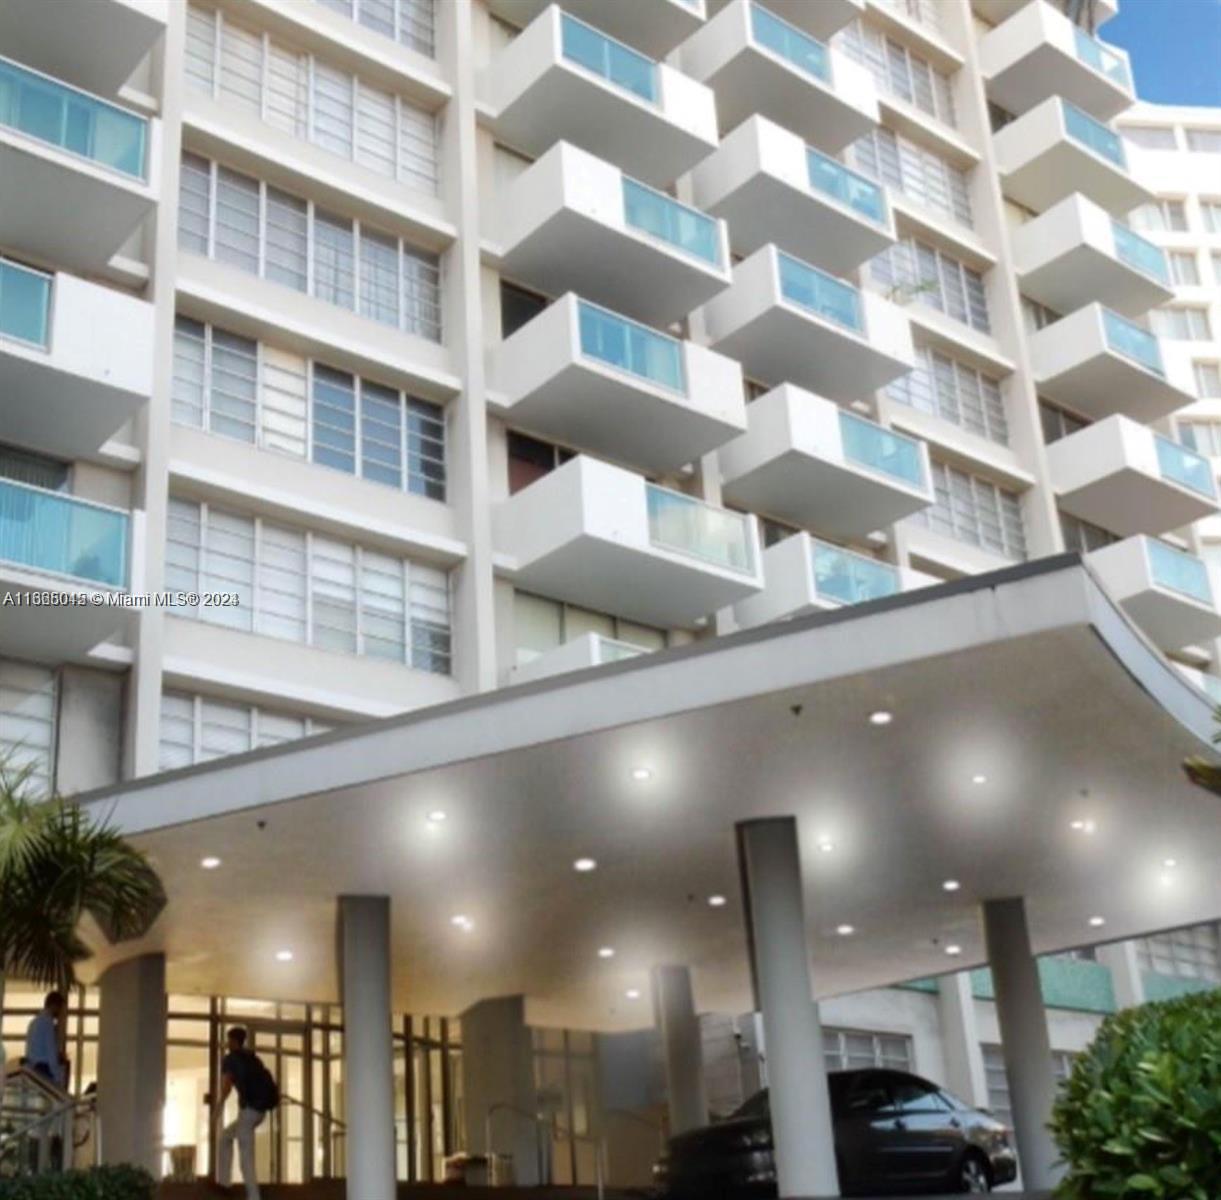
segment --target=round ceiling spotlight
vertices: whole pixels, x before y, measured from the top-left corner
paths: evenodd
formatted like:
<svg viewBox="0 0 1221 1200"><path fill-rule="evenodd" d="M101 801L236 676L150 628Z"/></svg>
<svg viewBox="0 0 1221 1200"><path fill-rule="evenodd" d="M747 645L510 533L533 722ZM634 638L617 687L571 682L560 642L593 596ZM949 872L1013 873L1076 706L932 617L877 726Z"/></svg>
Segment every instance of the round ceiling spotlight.
<svg viewBox="0 0 1221 1200"><path fill-rule="evenodd" d="M891 724L893 720L893 713L886 710L876 710L870 714L868 719L870 724L877 727L882 727Z"/></svg>

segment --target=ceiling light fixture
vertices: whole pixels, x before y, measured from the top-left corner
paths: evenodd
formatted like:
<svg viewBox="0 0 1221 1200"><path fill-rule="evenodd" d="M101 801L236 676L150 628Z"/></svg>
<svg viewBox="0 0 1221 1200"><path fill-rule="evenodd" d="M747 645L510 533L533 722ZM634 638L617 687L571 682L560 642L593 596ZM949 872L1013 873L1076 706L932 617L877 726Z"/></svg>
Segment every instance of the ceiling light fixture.
<svg viewBox="0 0 1221 1200"><path fill-rule="evenodd" d="M1091 819L1076 819L1070 822L1070 827L1073 831L1085 834L1093 834L1097 827L1095 822Z"/></svg>
<svg viewBox="0 0 1221 1200"><path fill-rule="evenodd" d="M448 814L443 810L431 810L427 815L427 820L430 824L437 825L446 822Z"/></svg>
<svg viewBox="0 0 1221 1200"><path fill-rule="evenodd" d="M959 891L961 887L960 881L953 879L945 880L942 886L944 891L951 893Z"/></svg>
<svg viewBox="0 0 1221 1200"><path fill-rule="evenodd" d="M962 946L955 944L950 944L945 947L945 954L952 957L960 956L962 953Z"/></svg>
<svg viewBox="0 0 1221 1200"><path fill-rule="evenodd" d="M473 929L474 922L470 917L463 914L457 914L451 918L451 924L467 933Z"/></svg>
<svg viewBox="0 0 1221 1200"><path fill-rule="evenodd" d="M1091 927L1100 928L1106 924L1105 918L1098 916L1094 916L1089 919L1088 923Z"/></svg>
<svg viewBox="0 0 1221 1200"><path fill-rule="evenodd" d="M831 853L835 848L834 842L827 838L821 838L817 843L818 850L823 853Z"/></svg>
<svg viewBox="0 0 1221 1200"><path fill-rule="evenodd" d="M981 773L978 773L972 776L972 783L976 785L982 785L987 783L987 776Z"/></svg>
<svg viewBox="0 0 1221 1200"><path fill-rule="evenodd" d="M597 864L596 860L590 857L582 857L575 860L573 864L573 869L579 873L588 873L593 871L597 868Z"/></svg>
<svg viewBox="0 0 1221 1200"><path fill-rule="evenodd" d="M1174 870L1178 864L1176 859L1172 858L1163 859L1163 868Z"/></svg>
<svg viewBox="0 0 1221 1200"><path fill-rule="evenodd" d="M641 990L634 988L626 989L625 998L631 1001L638 1001L641 997Z"/></svg>
<svg viewBox="0 0 1221 1200"><path fill-rule="evenodd" d="M852 936L856 931L854 926L850 924L841 924L837 926L836 931L837 935L844 937Z"/></svg>
<svg viewBox="0 0 1221 1200"><path fill-rule="evenodd" d="M632 769L631 774L632 779L638 782L645 782L652 778L652 770L645 766L638 766Z"/></svg>
<svg viewBox="0 0 1221 1200"><path fill-rule="evenodd" d="M277 952L275 956L278 961L284 963L291 962L294 957L292 950L282 949Z"/></svg>
<svg viewBox="0 0 1221 1200"><path fill-rule="evenodd" d="M710 907L717 908L724 907L727 903L727 899L724 895L716 894L709 896L707 902Z"/></svg>
<svg viewBox="0 0 1221 1200"><path fill-rule="evenodd" d="M607 959L612 959L615 955L615 951L613 947L607 946L603 946L597 950L598 958Z"/></svg>
<svg viewBox="0 0 1221 1200"><path fill-rule="evenodd" d="M893 720L893 715L890 711L884 710L878 710L871 713L868 719L871 724L878 727L889 725Z"/></svg>
<svg viewBox="0 0 1221 1200"><path fill-rule="evenodd" d="M218 868L222 865L222 861L219 857L213 856L206 856L200 860L200 867L205 870L214 870Z"/></svg>

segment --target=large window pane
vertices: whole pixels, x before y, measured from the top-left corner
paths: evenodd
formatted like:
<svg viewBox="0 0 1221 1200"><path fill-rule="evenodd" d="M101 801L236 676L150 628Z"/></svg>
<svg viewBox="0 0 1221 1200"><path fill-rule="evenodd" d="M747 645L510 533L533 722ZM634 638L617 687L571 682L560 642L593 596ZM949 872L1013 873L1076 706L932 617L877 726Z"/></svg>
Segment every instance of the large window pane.
<svg viewBox="0 0 1221 1200"><path fill-rule="evenodd" d="M265 272L267 279L302 292L307 291L308 277L308 218L306 202L272 187L267 187L266 265Z"/></svg>
<svg viewBox="0 0 1221 1200"><path fill-rule="evenodd" d="M348 309L354 308L354 237L352 221L318 211L314 223L315 247L315 278L314 295L323 300Z"/></svg>
<svg viewBox="0 0 1221 1200"><path fill-rule="evenodd" d="M316 364L314 371L313 394L313 461L350 473L355 473L355 386L353 376Z"/></svg>

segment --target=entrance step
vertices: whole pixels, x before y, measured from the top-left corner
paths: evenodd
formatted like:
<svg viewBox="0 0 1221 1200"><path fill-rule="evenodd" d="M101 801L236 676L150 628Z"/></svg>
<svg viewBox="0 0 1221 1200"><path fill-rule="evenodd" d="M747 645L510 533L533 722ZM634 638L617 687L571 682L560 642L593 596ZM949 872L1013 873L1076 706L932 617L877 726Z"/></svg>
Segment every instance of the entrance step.
<svg viewBox="0 0 1221 1200"><path fill-rule="evenodd" d="M596 1200L596 1190L591 1187L484 1187L453 1185L399 1183L396 1200ZM260 1184L262 1200L347 1200L345 1180L320 1180L304 1184ZM158 1200L215 1200L228 1194L237 1200L244 1196L244 1191L236 1186L227 1194L205 1181L193 1183L175 1183L166 1181L161 1184L158 1193ZM605 1200L638 1200L649 1195L646 1190L627 1191L606 1189Z"/></svg>

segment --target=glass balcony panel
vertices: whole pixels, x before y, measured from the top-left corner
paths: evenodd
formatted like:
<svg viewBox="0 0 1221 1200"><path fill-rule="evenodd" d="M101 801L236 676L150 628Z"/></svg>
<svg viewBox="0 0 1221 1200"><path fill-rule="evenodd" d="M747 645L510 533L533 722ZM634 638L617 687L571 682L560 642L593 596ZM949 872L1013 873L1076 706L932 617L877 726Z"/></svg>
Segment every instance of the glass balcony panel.
<svg viewBox="0 0 1221 1200"><path fill-rule="evenodd" d="M1177 483L1210 498L1216 497L1215 481L1209 461L1195 452L1163 436L1154 434L1160 471L1164 478Z"/></svg>
<svg viewBox="0 0 1221 1200"><path fill-rule="evenodd" d="M1111 350L1132 360L1158 375L1164 377L1164 370L1157 338L1145 330L1108 309L1103 309L1103 318L1106 340Z"/></svg>
<svg viewBox="0 0 1221 1200"><path fill-rule="evenodd" d="M622 661L639 656L647 652L641 647L604 637L598 637L598 661L602 664Z"/></svg>
<svg viewBox="0 0 1221 1200"><path fill-rule="evenodd" d="M1072 104L1062 100L1066 131L1073 139L1122 169L1127 166L1121 138L1113 131Z"/></svg>
<svg viewBox="0 0 1221 1200"><path fill-rule="evenodd" d="M1116 253L1120 260L1167 286L1171 286L1169 271L1165 255L1162 249L1137 234L1117 221L1112 223Z"/></svg>
<svg viewBox="0 0 1221 1200"><path fill-rule="evenodd" d="M748 518L741 514L711 506L695 498L647 483L647 504L651 542L657 546L707 562L721 568L744 574L753 573L753 551Z"/></svg>
<svg viewBox="0 0 1221 1200"><path fill-rule="evenodd" d="M921 454L917 443L876 424L841 409L839 415L845 458L871 470L891 476L917 487L923 486L925 482Z"/></svg>
<svg viewBox="0 0 1221 1200"><path fill-rule="evenodd" d="M837 161L807 145L806 151L808 176L811 189L831 196L877 224L884 224L886 217L886 205L882 189L871 181L849 170Z"/></svg>
<svg viewBox="0 0 1221 1200"><path fill-rule="evenodd" d="M148 122L145 118L25 69L8 60L0 59L0 124L134 178L145 180Z"/></svg>
<svg viewBox="0 0 1221 1200"><path fill-rule="evenodd" d="M863 333L863 318L858 294L853 287L787 255L779 254L779 267L781 291L786 299L821 316L856 332Z"/></svg>
<svg viewBox="0 0 1221 1200"><path fill-rule="evenodd" d="M756 5L751 6L751 25L753 38L760 45L778 55L808 75L827 83L831 83L831 66L827 48L819 41L784 21L771 12Z"/></svg>
<svg viewBox="0 0 1221 1200"><path fill-rule="evenodd" d="M1105 75L1120 86L1128 90L1132 90L1132 82L1128 68L1122 57L1092 37L1079 26L1074 26L1076 53L1079 60Z"/></svg>
<svg viewBox="0 0 1221 1200"><path fill-rule="evenodd" d="M901 590L898 570L892 566L822 542L812 541L812 566L816 591L819 596L844 604L854 604L895 594Z"/></svg>
<svg viewBox="0 0 1221 1200"><path fill-rule="evenodd" d="M45 274L8 261L0 261L0 337L28 343L46 349L49 344L51 277Z"/></svg>
<svg viewBox="0 0 1221 1200"><path fill-rule="evenodd" d="M628 225L664 242L685 253L716 266L720 265L720 246L717 223L714 219L634 180L624 177L623 182L625 215Z"/></svg>
<svg viewBox="0 0 1221 1200"><path fill-rule="evenodd" d="M66 496L0 478L0 559L23 567L115 587L125 586L126 578L128 515Z"/></svg>
<svg viewBox="0 0 1221 1200"><path fill-rule="evenodd" d="M1180 593L1205 604L1212 604L1211 588L1207 568L1202 560L1152 538L1145 538L1153 581L1160 586Z"/></svg>
<svg viewBox="0 0 1221 1200"><path fill-rule="evenodd" d="M639 377L652 383L685 395L686 387L681 345L677 340L583 301L579 305L579 325L582 354Z"/></svg>
<svg viewBox="0 0 1221 1200"><path fill-rule="evenodd" d="M562 51L565 58L600 76L609 82L652 103L656 103L658 98L657 69L653 61L567 14L561 16L562 28Z"/></svg>

